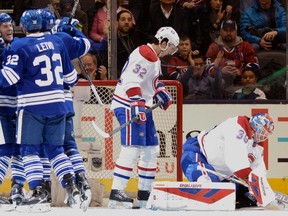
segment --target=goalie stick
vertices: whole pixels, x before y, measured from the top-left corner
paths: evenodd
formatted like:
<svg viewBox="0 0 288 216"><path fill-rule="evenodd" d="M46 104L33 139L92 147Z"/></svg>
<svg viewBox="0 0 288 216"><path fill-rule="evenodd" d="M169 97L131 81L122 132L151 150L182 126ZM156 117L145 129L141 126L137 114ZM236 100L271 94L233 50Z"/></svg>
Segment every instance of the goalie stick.
<svg viewBox="0 0 288 216"><path fill-rule="evenodd" d="M134 121L138 119L139 119L139 115L135 116L135 117L131 119L127 122L119 126L119 127L108 133L105 132L96 125L95 121L92 121L92 124L97 133L101 135L102 137L107 138L112 136L116 133L118 132L123 128L129 125ZM145 111L146 114L151 112L153 110L160 106L162 104L159 100L159 102Z"/></svg>
<svg viewBox="0 0 288 216"><path fill-rule="evenodd" d="M229 181L240 184L246 187L249 187L248 184L234 177L230 176L217 172L213 170L207 169L208 168L198 166L198 169L208 172L215 175L219 177L221 177ZM273 190L276 196L276 200L280 201L285 204L286 207L288 204L288 195L277 191Z"/></svg>

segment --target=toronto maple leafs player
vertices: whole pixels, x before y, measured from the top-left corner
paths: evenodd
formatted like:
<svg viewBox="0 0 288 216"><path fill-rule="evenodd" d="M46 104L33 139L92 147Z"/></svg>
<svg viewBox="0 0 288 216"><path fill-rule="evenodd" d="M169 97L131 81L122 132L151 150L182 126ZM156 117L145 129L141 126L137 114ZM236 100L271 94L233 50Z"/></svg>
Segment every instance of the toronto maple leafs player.
<svg viewBox="0 0 288 216"><path fill-rule="evenodd" d="M65 152L70 159L75 173L76 180L76 185L81 195L81 209L86 210L89 205L91 201L91 190L89 185L87 179L83 163L83 158L80 154L74 136L73 117L75 114L73 106L73 96L71 91L69 87L64 89L65 97L65 102L67 106L65 133L64 143L63 147ZM90 42L83 33L73 26L77 21L73 19L70 25L68 17L63 18L60 22L58 26L55 26L55 22L56 18L54 14L48 9L39 9L38 11L42 17L42 32L50 32L53 27L58 31L54 31L54 36L61 38L67 48L69 56L71 60L78 58L86 54L90 47ZM67 197L66 202L70 203L72 198Z"/></svg>
<svg viewBox="0 0 288 216"><path fill-rule="evenodd" d="M110 195L108 207L113 208L120 206L124 208L132 208L133 203L133 199L128 197L124 192L125 188L132 173L133 168L138 160L139 156L138 171L138 194L137 196L139 207L144 207L148 199L155 176L157 165L157 158L159 151L158 139L152 113L145 113L146 108L152 107L154 98L156 103L160 101L162 102L161 108L166 111L172 102L172 97L165 87L163 83L158 80L161 73L161 67L159 56L164 56L175 52L179 43L179 39L178 35L174 29L170 27L162 27L157 32L152 42L138 47L131 53L122 71L122 73L115 90L111 107L120 125L139 115L138 120L121 130L121 149L120 154L115 164L112 188Z"/></svg>
<svg viewBox="0 0 288 216"><path fill-rule="evenodd" d="M17 144L20 144L20 150L25 169L25 172L29 187L33 192L31 199L21 204L26 205L43 203L47 202L47 190L45 184L43 184L43 167L39 156L41 149L41 143L43 143L44 150L47 154L56 175L61 184L74 199L75 201L74 205L80 207L80 197L79 192L74 182L75 175L71 162L64 152L63 145L65 130L65 120L67 111L65 102L64 85L73 86L77 79L77 73L70 61L65 45L60 38L51 35L40 33L42 26L42 18L36 10L27 10L21 15L20 23L27 36L12 43L9 49L0 74L0 83L1 87L8 87L12 85L16 85L18 98L17 105Z"/></svg>
<svg viewBox="0 0 288 216"><path fill-rule="evenodd" d="M10 86L6 88L0 87L0 133L2 134L2 138L0 142L0 186L4 179L11 159L12 188L10 194L10 200L4 199L2 204L11 204L9 203L17 204L21 202L25 198L23 188L26 179L25 177L24 166L20 154L20 150L19 145L16 145L16 107L17 109L16 86ZM0 68L2 68L2 63L5 58L7 50L14 39L13 32L13 21L11 17L6 13L0 13L0 36L1 34L0 43L1 47L0 56L0 61L1 63Z"/></svg>

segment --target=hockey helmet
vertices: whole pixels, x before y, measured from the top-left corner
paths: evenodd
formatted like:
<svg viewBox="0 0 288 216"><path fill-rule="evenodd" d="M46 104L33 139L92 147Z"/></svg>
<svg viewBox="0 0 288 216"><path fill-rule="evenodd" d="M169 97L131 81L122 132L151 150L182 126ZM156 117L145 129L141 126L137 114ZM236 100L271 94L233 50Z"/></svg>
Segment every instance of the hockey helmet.
<svg viewBox="0 0 288 216"><path fill-rule="evenodd" d="M45 31L50 31L55 24L56 18L54 14L50 9L46 8L44 9L40 9L37 11L41 14L42 18L42 29L40 30Z"/></svg>
<svg viewBox="0 0 288 216"><path fill-rule="evenodd" d="M20 19L20 26L22 26L26 32L27 31L41 30L42 26L42 18L41 14L36 11L38 10L28 10L24 11Z"/></svg>
<svg viewBox="0 0 288 216"><path fill-rule="evenodd" d="M12 20L11 16L6 13L0 13L0 25L3 23L8 22L12 22Z"/></svg>
<svg viewBox="0 0 288 216"><path fill-rule="evenodd" d="M265 113L258 113L254 115L253 115L251 119L249 121L253 131L253 138L256 143L262 142L268 139L272 134L274 130L274 123L272 117Z"/></svg>
<svg viewBox="0 0 288 216"><path fill-rule="evenodd" d="M161 27L157 32L155 36L158 40L160 45L160 49L162 50L162 56L170 54L170 55L174 54L177 50L178 49L177 47L179 43L179 37L176 31L171 27ZM166 46L164 49L161 45L164 39L166 42Z"/></svg>

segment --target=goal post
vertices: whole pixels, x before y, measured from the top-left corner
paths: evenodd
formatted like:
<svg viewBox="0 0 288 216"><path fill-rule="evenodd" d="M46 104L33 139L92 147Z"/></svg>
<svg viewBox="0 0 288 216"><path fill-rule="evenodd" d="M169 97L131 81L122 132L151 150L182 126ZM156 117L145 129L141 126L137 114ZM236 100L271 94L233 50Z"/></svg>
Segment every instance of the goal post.
<svg viewBox="0 0 288 216"><path fill-rule="evenodd" d="M106 192L110 191L112 183L114 166L120 152L120 131L109 138L104 138L96 132L92 125L93 120L104 132L109 133L120 126L113 112L109 111L113 95L117 82L116 80L95 80L93 82L100 97L103 105L99 105L90 88L88 81L84 80L80 80L77 85L73 88L74 98L74 106L75 112L74 123L75 135L78 147L84 159L84 165L89 179L96 179L102 183L105 187ZM158 164L155 181L182 181L182 171L180 165L180 160L182 152L182 141L183 131L182 127L183 117L183 92L181 82L174 80L161 80L173 97L173 104L165 111L161 109L157 109L153 110L153 117L158 135L160 147L160 153L158 157ZM137 189L137 168L135 165L131 178L128 183L126 191L135 192Z"/></svg>

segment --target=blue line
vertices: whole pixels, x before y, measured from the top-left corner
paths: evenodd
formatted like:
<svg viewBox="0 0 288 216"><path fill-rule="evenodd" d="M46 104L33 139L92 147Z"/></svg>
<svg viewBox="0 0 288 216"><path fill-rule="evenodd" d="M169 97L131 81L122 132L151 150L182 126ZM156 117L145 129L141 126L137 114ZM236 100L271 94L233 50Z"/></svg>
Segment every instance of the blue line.
<svg viewBox="0 0 288 216"><path fill-rule="evenodd" d="M278 137L278 142L288 142L288 137Z"/></svg>

